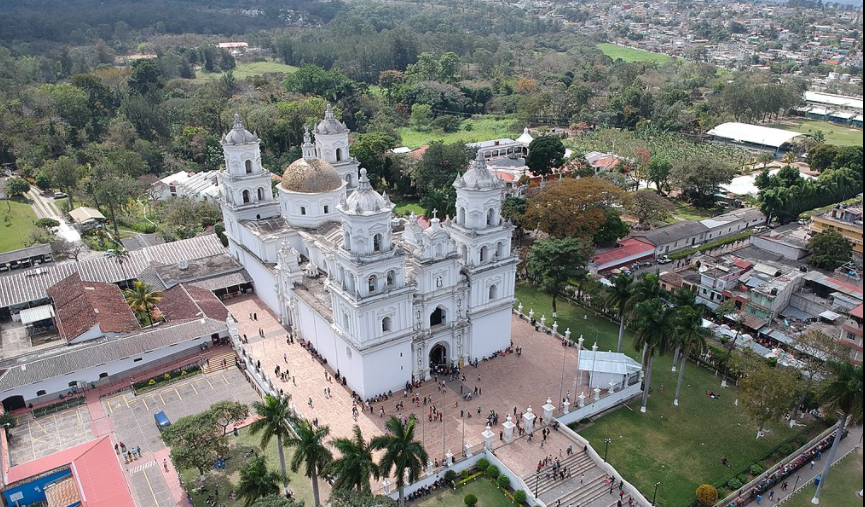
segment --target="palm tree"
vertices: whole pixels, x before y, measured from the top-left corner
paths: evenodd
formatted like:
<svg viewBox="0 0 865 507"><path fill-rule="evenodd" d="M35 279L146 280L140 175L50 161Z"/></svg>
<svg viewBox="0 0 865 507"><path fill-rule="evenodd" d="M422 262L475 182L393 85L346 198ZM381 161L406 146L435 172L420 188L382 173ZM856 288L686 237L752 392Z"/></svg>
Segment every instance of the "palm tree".
<svg viewBox="0 0 865 507"><path fill-rule="evenodd" d="M625 326L625 319L632 295L632 289L634 285L633 279L629 276L625 274L620 274L613 280L613 285L608 287L605 293L604 301L608 308L617 312L620 322L617 347L617 352L621 352L621 348Z"/></svg>
<svg viewBox="0 0 865 507"><path fill-rule="evenodd" d="M357 424L353 429L353 438L337 438L333 443L342 456L332 462L329 470L334 477L333 487L337 490L356 488L359 492L371 490L369 481L371 477L378 479L381 475L372 455L372 450L363 437L361 430Z"/></svg>
<svg viewBox="0 0 865 507"><path fill-rule="evenodd" d="M266 395L263 402L257 401L252 404L253 410L260 418L251 424L249 428L252 435L261 434L260 448L265 450L275 436L277 442L277 446L281 469L283 477L283 493L287 492L288 484L285 458L284 453L284 445L292 436L288 423L293 417L290 412L289 403L291 396L277 397Z"/></svg>
<svg viewBox="0 0 865 507"><path fill-rule="evenodd" d="M269 470L265 458L257 455L250 458L246 464L240 469L240 480L236 492L238 497L244 499L244 506L249 507L260 498L279 493L279 483L285 478L278 473Z"/></svg>
<svg viewBox="0 0 865 507"><path fill-rule="evenodd" d="M124 276L123 282L127 282L126 274L123 268L123 264L129 257L129 251L121 246L121 247L114 249L108 250L105 255L115 260L119 264L121 271L123 278Z"/></svg>
<svg viewBox="0 0 865 507"><path fill-rule="evenodd" d="M428 456L422 444L414 439L415 419L411 417L405 426L400 420L392 416L386 423L388 434L374 437L371 442L372 450L385 450L378 467L382 473L388 474L393 470L398 488L400 505L405 505L404 496L404 488L406 484L405 473L407 469L413 479L419 477L423 466L428 461Z"/></svg>
<svg viewBox="0 0 865 507"><path fill-rule="evenodd" d="M662 353L668 349L672 332L672 316L674 312L659 299L642 302L635 307L636 318L633 324L635 335L633 344L636 350L643 349L643 367L645 375L641 412L646 412L649 392L651 384L651 376L654 356L656 352Z"/></svg>
<svg viewBox="0 0 865 507"><path fill-rule="evenodd" d="M833 443L821 474L821 480L812 499L812 504L819 504L819 497L824 486L828 473L833 462L841 439L842 434L849 419L856 424L860 423L863 418L863 369L861 365L855 366L845 361L831 361L830 369L834 375L824 383L820 393L822 398L825 402L825 408L831 413L841 412Z"/></svg>
<svg viewBox="0 0 865 507"><path fill-rule="evenodd" d="M635 309L642 303L648 301L658 301L666 292L660 286L659 279L659 275L647 273L641 276L633 285L631 289L632 294L628 304L632 318L636 318L639 316ZM643 347L641 362L645 370L648 345Z"/></svg>
<svg viewBox="0 0 865 507"><path fill-rule="evenodd" d="M785 165L790 165L795 162L796 158L796 155L791 151L787 151L784 155L782 159Z"/></svg>
<svg viewBox="0 0 865 507"><path fill-rule="evenodd" d="M311 479L315 507L321 506L318 484L318 476L320 471L327 469L332 459L332 454L325 444L325 440L331 430L326 426L314 427L308 420L304 419L298 422L295 429L297 437L293 436L286 440L286 446L295 448L291 461L291 470L297 472L302 464L306 465L304 474Z"/></svg>
<svg viewBox="0 0 865 507"><path fill-rule="evenodd" d="M127 303L132 310L139 313L144 312L147 316L149 323L152 324L152 312L154 307L159 304L162 296L160 292L151 290L153 289L143 281L135 281L131 288L125 290L123 294Z"/></svg>
<svg viewBox="0 0 865 507"><path fill-rule="evenodd" d="M677 345L677 349L681 351L681 360L673 405L678 406L679 395L683 377L683 372L689 354L693 352L699 354L703 352L707 346L706 338L710 336L711 332L702 325L703 317L703 313L698 307L690 306L682 306L677 308L675 318L674 316L676 330L675 337ZM676 357L672 358L675 364Z"/></svg>

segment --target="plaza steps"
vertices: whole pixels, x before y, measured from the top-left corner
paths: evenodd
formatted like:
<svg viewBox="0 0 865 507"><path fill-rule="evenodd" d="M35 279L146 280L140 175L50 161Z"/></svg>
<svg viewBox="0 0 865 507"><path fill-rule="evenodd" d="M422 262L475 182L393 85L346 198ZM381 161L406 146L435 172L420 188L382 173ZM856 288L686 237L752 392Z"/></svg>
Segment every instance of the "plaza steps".
<svg viewBox="0 0 865 507"><path fill-rule="evenodd" d="M237 357L236 353L232 350L230 351L214 355L209 358L209 363L205 362L202 366L202 373L207 374L224 370L235 366L235 361ZM225 366L222 365L224 359Z"/></svg>
<svg viewBox="0 0 865 507"><path fill-rule="evenodd" d="M567 468L571 471L571 479L560 479L546 478L545 475L548 472L552 473L552 466L546 466L540 470L541 478L536 489L535 485L538 481L534 474L524 477L525 484L532 486L532 491L537 490L538 497L558 487L563 486L574 480L578 483L580 474L596 466L592 459L585 453L579 451L560 461L560 467Z"/></svg>
<svg viewBox="0 0 865 507"><path fill-rule="evenodd" d="M587 482L581 487L565 495L547 502L547 505L555 505L557 501L564 506L572 504L587 507L607 504L605 496L615 505L618 498L618 490L615 486L613 495L609 495L609 485L604 483L604 478L603 474Z"/></svg>

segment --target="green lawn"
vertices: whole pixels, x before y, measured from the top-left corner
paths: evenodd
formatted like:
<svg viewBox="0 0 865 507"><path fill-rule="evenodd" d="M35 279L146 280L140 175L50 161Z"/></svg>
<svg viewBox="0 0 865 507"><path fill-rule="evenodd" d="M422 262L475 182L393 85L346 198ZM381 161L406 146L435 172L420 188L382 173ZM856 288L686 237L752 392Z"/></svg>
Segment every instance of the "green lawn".
<svg viewBox="0 0 865 507"><path fill-rule="evenodd" d="M689 204L676 201L676 207L673 213L674 216L682 220L686 220L697 221L713 217L713 209L699 208L695 207Z"/></svg>
<svg viewBox="0 0 865 507"><path fill-rule="evenodd" d="M497 117L488 116L475 119L463 120L459 131L450 133L432 131L428 132L421 132L408 127L399 128L398 131L402 138L402 145L412 149L416 149L433 141L442 141L446 143L458 142L469 143L509 137L513 138L521 134L520 130L513 129L515 119L511 117ZM471 123L471 130L465 130L466 125Z"/></svg>
<svg viewBox="0 0 865 507"><path fill-rule="evenodd" d="M239 80L243 80L249 77L260 76L266 73L274 73L281 72L286 74L296 71L297 67L277 62L269 61L260 62L238 63L236 67L233 71L234 77ZM194 81L198 83L202 83L217 79L223 74L218 72L211 73L207 73L203 71L198 71Z"/></svg>
<svg viewBox="0 0 865 507"><path fill-rule="evenodd" d="M412 212L421 217L426 211L424 207L420 205L419 199L396 199L393 201L395 205L394 213L398 216L407 216Z"/></svg>
<svg viewBox="0 0 865 507"><path fill-rule="evenodd" d="M206 482L210 494L214 492L214 487L218 487L220 494L220 502L229 507L243 507L243 502L237 500L228 500L228 494L236 487L239 480L239 471L246 461L245 454L252 449L261 454L259 445L260 439L250 434L247 428L239 430L239 437L228 436L231 451L227 460L225 469L213 469L207 473ZM304 501L306 505L313 505L311 483L309 479L302 475L302 471L293 474L289 466L288 473L290 481L288 486L294 493L295 498ZM280 470L276 440L274 439L266 450L266 456L269 469L276 471ZM181 475L185 485L192 484L198 475L197 471L192 469L182 471ZM193 495L193 507L207 507L206 500L208 492L201 495ZM319 486L323 501L327 498L330 492L328 485L321 479ZM285 455L287 466L293 451L286 448Z"/></svg>
<svg viewBox="0 0 865 507"><path fill-rule="evenodd" d="M490 481L484 478L480 478L455 491L448 489L438 493L419 502L411 503L418 507L455 507L465 505L463 500L467 494L474 494L478 499L477 507L513 507L514 504Z"/></svg>
<svg viewBox="0 0 865 507"><path fill-rule="evenodd" d="M863 129L854 129L827 121L799 118L789 119L789 123L766 125L774 128L810 134L820 130L824 133L827 143L844 146L863 146Z"/></svg>
<svg viewBox="0 0 865 507"><path fill-rule="evenodd" d="M38 229L35 225L36 217L35 213L30 205L25 202L14 200L5 200L0 202L0 252L6 252L26 247L32 233Z"/></svg>
<svg viewBox="0 0 865 507"><path fill-rule="evenodd" d="M621 59L626 62L642 62L646 61L661 64L671 59L671 57L667 55L633 48L625 47L609 43L600 43L597 46L603 53L614 60Z"/></svg>
<svg viewBox="0 0 865 507"><path fill-rule="evenodd" d="M863 487L863 458L861 449L856 449L841 461L832 467L826 484L821 493L821 505L836 507L863 507L863 499L857 494ZM811 500L816 489L812 484L801 490L783 505L790 507L812 507Z"/></svg>
<svg viewBox="0 0 865 507"><path fill-rule="evenodd" d="M686 367L679 407L672 406L677 376L671 370L672 358L668 355L655 358L652 381L652 393L646 414L640 414L640 400L601 418L592 426L580 432L597 449L603 452L605 438L612 438L608 458L619 472L645 494L651 494L655 481L663 482L658 494L659 504L668 507L681 507L693 500L696 488L701 484L725 481L795 434L785 425L771 425L768 437L755 440L756 425L745 417L734 404L736 388L720 389L720 379L709 372L692 364ZM616 350L618 326L566 302L558 301L558 319L559 331L570 328L574 340L583 334L588 347L596 340L601 351ZM515 295L526 313L533 307L536 320L544 313L547 318L547 325L551 324L551 297L525 284L518 284ZM639 361L639 353L631 347L632 336L626 332L622 351ZM722 393L721 398L713 400L704 393L709 390ZM729 458L733 468L723 467L720 462L725 455Z"/></svg>

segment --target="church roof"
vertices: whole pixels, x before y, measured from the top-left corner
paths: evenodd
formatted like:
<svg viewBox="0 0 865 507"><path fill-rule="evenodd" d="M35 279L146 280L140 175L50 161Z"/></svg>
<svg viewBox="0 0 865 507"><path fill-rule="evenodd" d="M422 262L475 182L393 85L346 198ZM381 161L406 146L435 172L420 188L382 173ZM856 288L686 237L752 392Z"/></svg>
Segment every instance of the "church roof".
<svg viewBox="0 0 865 507"><path fill-rule="evenodd" d="M479 150L475 159L472 163L470 168L463 176L458 176L453 186L457 188L474 188L478 189L485 188L496 188L505 185L500 179L492 174L487 167L486 161L481 151Z"/></svg>
<svg viewBox="0 0 865 507"><path fill-rule="evenodd" d="M516 139L516 142L527 145L527 146L533 141L533 137L529 134L529 130L528 128L524 128L524 130L522 134Z"/></svg>
<svg viewBox="0 0 865 507"><path fill-rule="evenodd" d="M257 136L245 129L241 120L239 114L235 113L233 126L232 130L223 136L222 143L225 145L239 145L259 142L259 138Z"/></svg>
<svg viewBox="0 0 865 507"><path fill-rule="evenodd" d="M333 191L340 188L344 183L333 166L325 160L318 158L301 158L291 163L284 172L281 187L286 190L301 193L313 194Z"/></svg>
<svg viewBox="0 0 865 507"><path fill-rule="evenodd" d="M322 134L326 135L331 134L347 133L348 131L347 127L341 122L335 118L331 105L328 103L326 110L324 119L315 127L314 132L316 134Z"/></svg>
<svg viewBox="0 0 865 507"><path fill-rule="evenodd" d="M367 170L363 167L360 171L360 177L357 190L350 195L342 206L344 211L349 214L354 214L377 213L383 211L389 211L394 207L387 196L383 196L373 189L367 176Z"/></svg>

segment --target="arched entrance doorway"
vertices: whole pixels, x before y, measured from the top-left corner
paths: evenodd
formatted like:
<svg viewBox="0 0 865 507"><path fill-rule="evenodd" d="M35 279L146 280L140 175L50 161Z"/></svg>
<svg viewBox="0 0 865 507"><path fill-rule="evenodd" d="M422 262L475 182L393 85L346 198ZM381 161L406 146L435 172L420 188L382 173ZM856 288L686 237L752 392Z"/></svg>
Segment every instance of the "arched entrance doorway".
<svg viewBox="0 0 865 507"><path fill-rule="evenodd" d="M17 396L12 396L3 400L3 408L5 413L9 413L15 410L25 407L24 397L20 395L15 395Z"/></svg>
<svg viewBox="0 0 865 507"><path fill-rule="evenodd" d="M429 363L430 371L434 373L442 371L448 366L447 351L446 345L443 343L438 343L430 350L429 359Z"/></svg>

